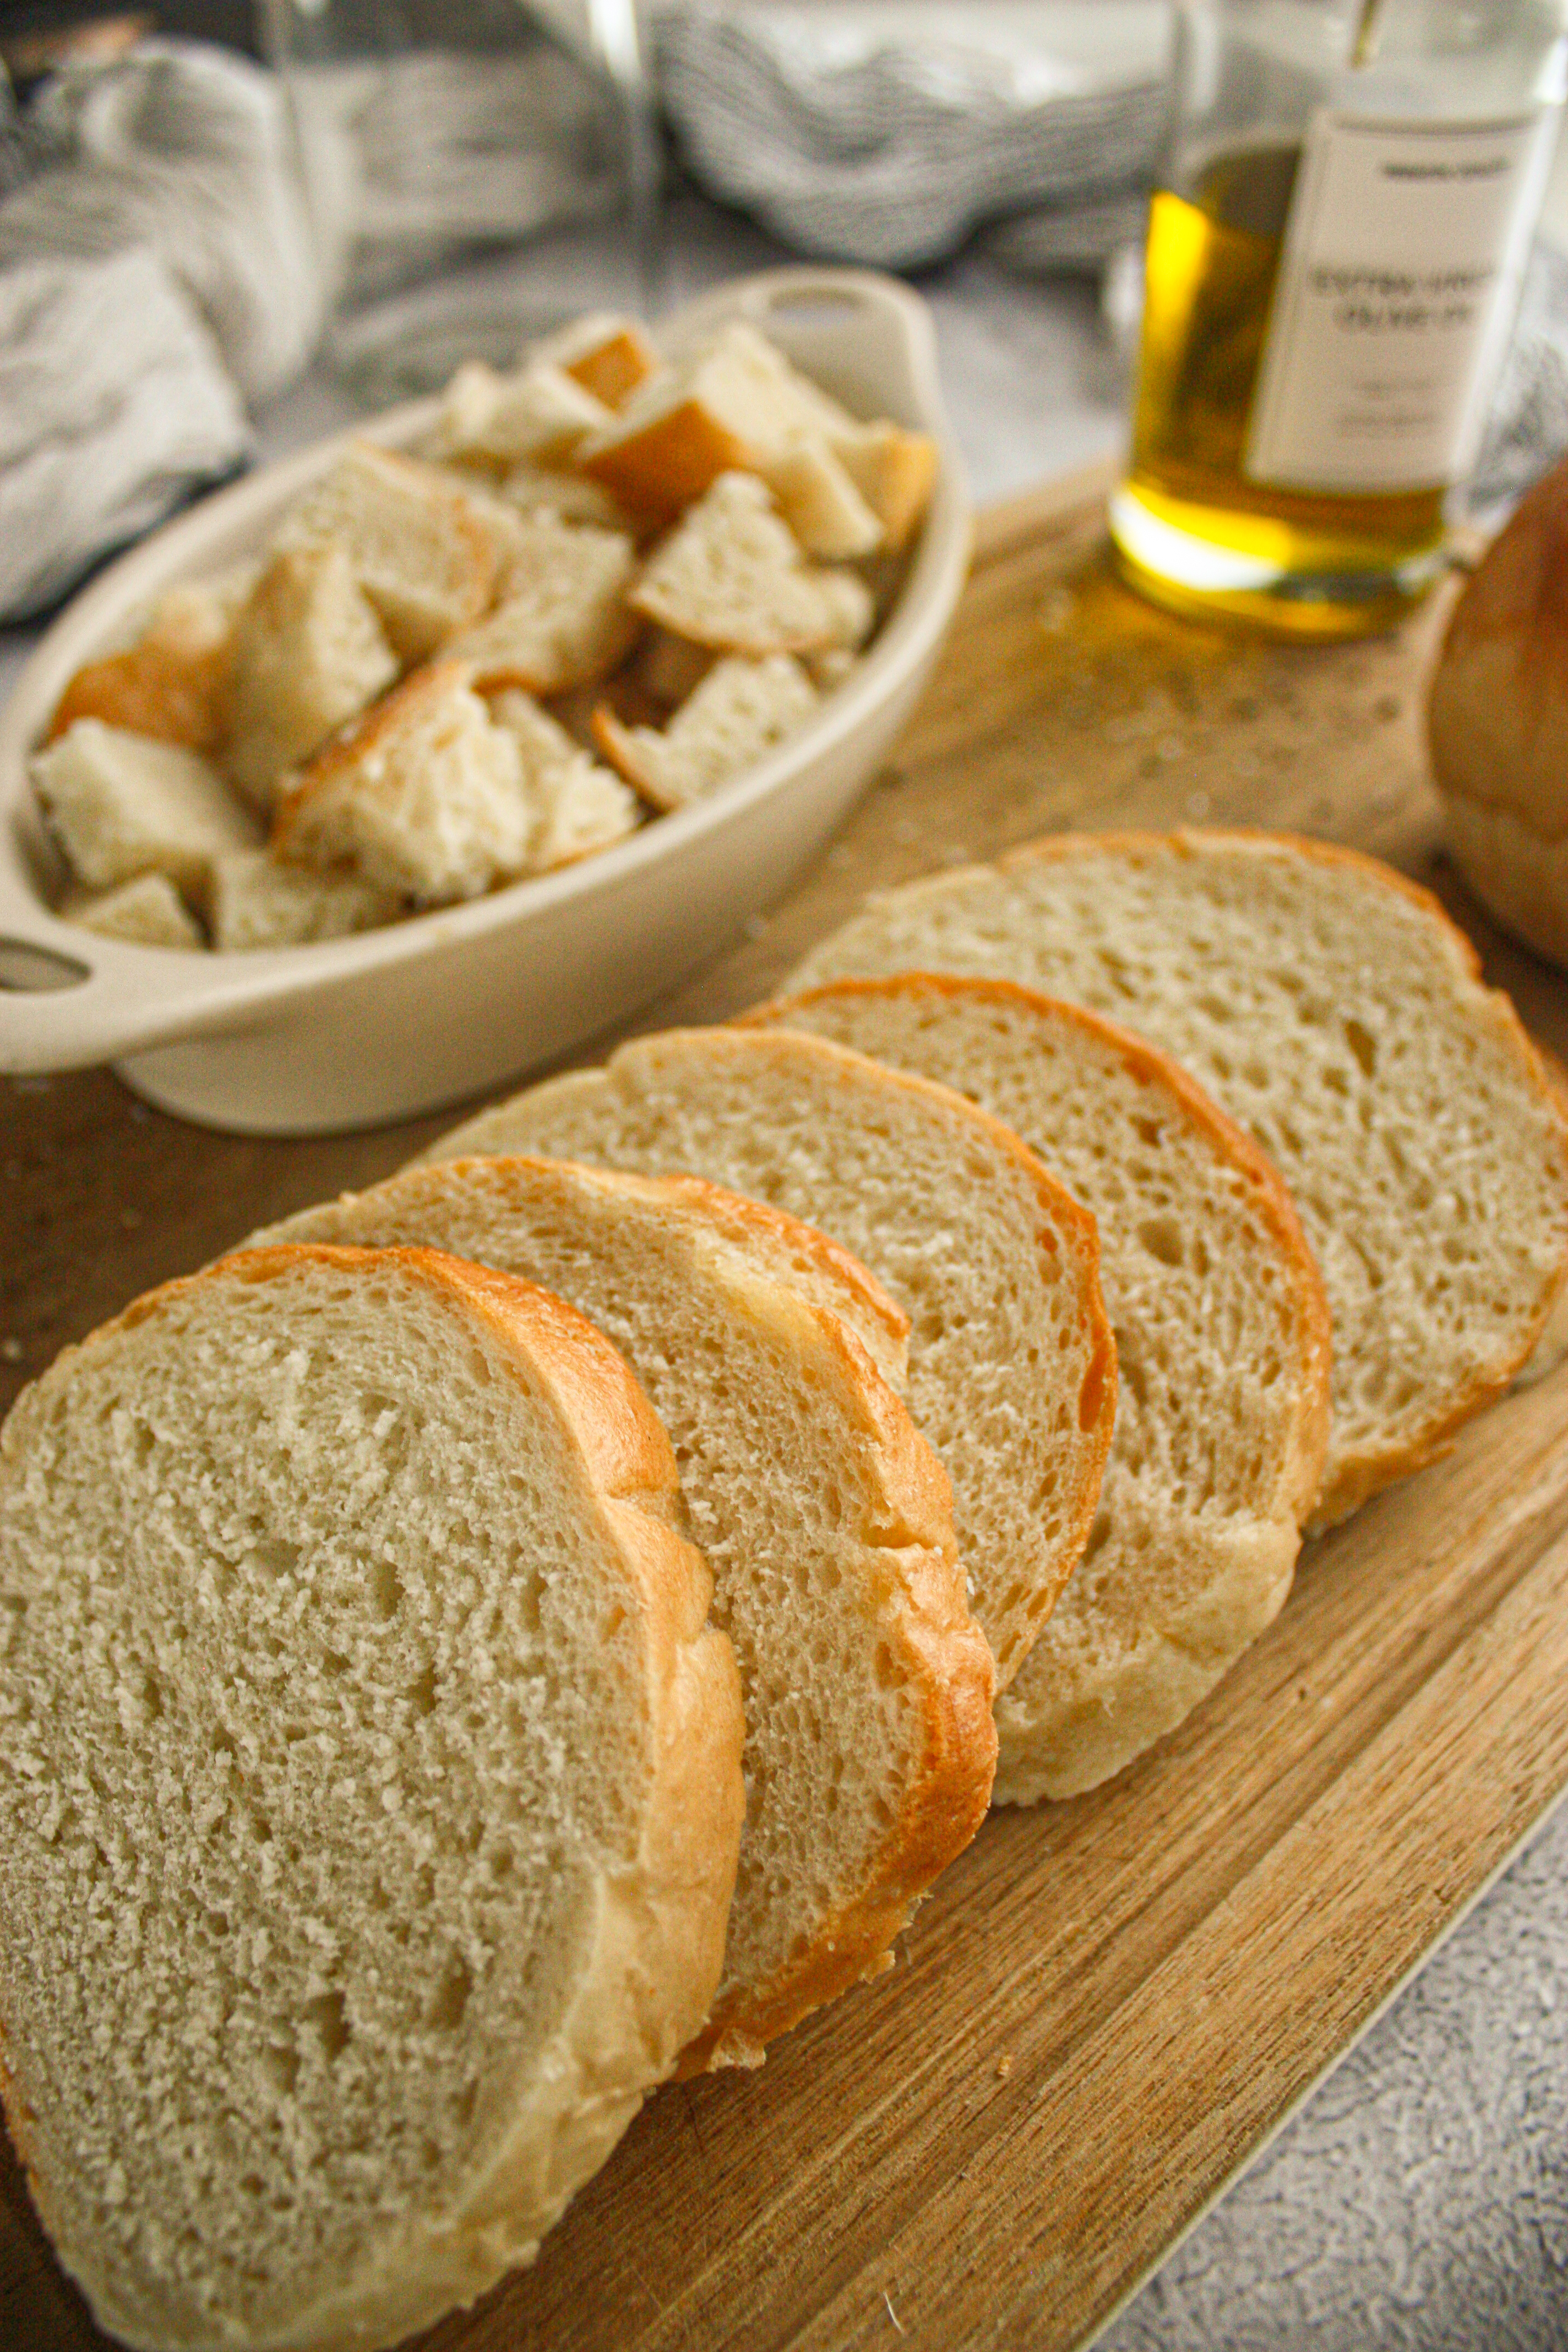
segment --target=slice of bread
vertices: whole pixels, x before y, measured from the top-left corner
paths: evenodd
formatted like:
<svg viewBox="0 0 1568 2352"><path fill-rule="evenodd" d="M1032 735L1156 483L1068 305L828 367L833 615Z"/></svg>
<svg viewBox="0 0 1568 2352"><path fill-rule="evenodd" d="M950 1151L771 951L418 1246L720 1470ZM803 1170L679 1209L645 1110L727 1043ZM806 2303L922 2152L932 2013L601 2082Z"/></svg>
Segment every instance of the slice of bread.
<svg viewBox="0 0 1568 2352"><path fill-rule="evenodd" d="M342 937L391 922L405 910L403 900L351 875L322 872L284 863L268 848L231 853L214 861L210 914L213 946L219 951L246 951L293 946Z"/></svg>
<svg viewBox="0 0 1568 2352"><path fill-rule="evenodd" d="M340 541L348 551L358 583L377 612L394 650L405 664L424 661L452 633L478 617L489 603L497 569L497 550L478 512L448 477L408 457L357 441L288 515L274 541L274 552L284 552L328 540Z"/></svg>
<svg viewBox="0 0 1568 2352"><path fill-rule="evenodd" d="M768 751L798 730L816 708L816 690L800 665L785 654L756 660L731 656L714 663L664 730L626 725L606 704L594 710L592 724L595 738L605 756L652 806L668 812L701 797L752 767Z"/></svg>
<svg viewBox="0 0 1568 2352"><path fill-rule="evenodd" d="M106 890L143 873L160 872L199 905L209 896L214 858L226 852L253 846L259 840L257 823L209 761L178 745L153 740L84 717L30 761L30 775L47 823L77 879L92 890Z"/></svg>
<svg viewBox="0 0 1568 2352"><path fill-rule="evenodd" d="M1007 985L913 975L881 982L845 982L763 1008L748 1019L807 1028L968 1094L1031 1144L1097 1218L1104 1295L1116 1337L1120 1385L1115 1432L1089 1551L996 1711L1001 1741L996 1793L1002 1802L1070 1796L1110 1778L1184 1717L1283 1604L1322 1460L1330 1412L1328 1316L1321 1282L1285 1188L1259 1152L1166 1057L1099 1017Z"/></svg>
<svg viewBox="0 0 1568 2352"><path fill-rule="evenodd" d="M1348 850L1284 836L1214 831L1159 835L1063 835L1016 852L996 867L946 874L879 897L805 960L791 985L914 969L1010 978L1100 1009L1171 1053L1263 1147L1288 1184L1325 1279L1334 1326L1334 1422L1315 1521L1324 1525L1444 1450L1453 1431L1500 1392L1532 1349L1568 1270L1568 1133L1512 1006L1483 985L1474 951L1431 897L1390 869Z"/></svg>
<svg viewBox="0 0 1568 2352"><path fill-rule="evenodd" d="M714 1028L645 1036L619 1048L606 1068L549 1080L469 1120L425 1155L444 1160L482 1153L534 1153L653 1174L696 1174L785 1211L834 1237L865 1264L910 1318L906 1400L916 1424L948 1470L971 1608L994 1650L999 1690L1012 1680L1087 1542L1111 1433L1116 1387L1114 1350L1099 1289L1093 1222L1008 1131L949 1089L901 1076L814 1036Z"/></svg>
<svg viewBox="0 0 1568 2352"><path fill-rule="evenodd" d="M370 603L357 584L349 553L341 542L328 540L281 553L268 565L236 622L226 698L226 772L252 804L269 812L287 772L310 759L332 732L379 696L397 677L399 666Z"/></svg>
<svg viewBox="0 0 1568 2352"><path fill-rule="evenodd" d="M875 615L872 598L863 581L848 570L816 568L808 564L764 483L752 473L721 473L655 551L627 600L635 611L699 645L755 656L862 641Z"/></svg>
<svg viewBox="0 0 1568 2352"><path fill-rule="evenodd" d="M621 659L641 625L626 608L626 594L636 565L632 541L623 533L566 521L554 513L511 516L497 604L486 616L447 641L447 655L470 662L481 692L513 686L539 695L558 692L600 678Z"/></svg>
<svg viewBox="0 0 1568 2352"><path fill-rule="evenodd" d="M376 890L429 906L474 898L526 871L535 814L523 783L518 744L509 730L493 725L483 699L472 692L467 665L446 659L415 672L307 768L277 810L271 846L287 862L347 872Z"/></svg>
<svg viewBox="0 0 1568 2352"><path fill-rule="evenodd" d="M81 667L69 679L51 719L47 740L57 740L80 717L92 717L112 726L206 754L217 750L225 733L223 699L234 618L233 602L218 591L198 583L169 590L158 601L142 635L133 644Z"/></svg>
<svg viewBox="0 0 1568 2352"><path fill-rule="evenodd" d="M243 1255L144 1297L26 1391L0 1435L0 1996L6 2112L47 2228L106 2329L159 2352L393 2345L523 2263L701 2022L720 1969L742 1810L740 1703L731 1646L704 1624L709 1577L679 1527L670 1445L614 1349L559 1299L435 1254L286 1249Z"/></svg>
<svg viewBox="0 0 1568 2352"><path fill-rule="evenodd" d="M692 1528L715 1578L714 1617L736 1644L747 1717L747 1816L721 1988L708 2026L682 2066L756 2062L766 2041L880 1966L921 1894L973 1834L988 1802L994 1753L990 1652L964 1604L945 1475L848 1328L777 1275L791 1254L817 1260L821 1284L837 1264L806 1226L689 1180L652 1180L536 1160L492 1158L416 1170L287 1221L271 1238L432 1245L538 1280L579 1306L627 1356L674 1442Z"/></svg>
<svg viewBox="0 0 1568 2352"><path fill-rule="evenodd" d="M146 872L100 896L68 898L60 910L64 919L103 936L142 944L189 950L204 949L207 942L173 882L163 873ZM220 856L214 864L215 880L227 860ZM241 852L233 855L246 857L265 853Z"/></svg>

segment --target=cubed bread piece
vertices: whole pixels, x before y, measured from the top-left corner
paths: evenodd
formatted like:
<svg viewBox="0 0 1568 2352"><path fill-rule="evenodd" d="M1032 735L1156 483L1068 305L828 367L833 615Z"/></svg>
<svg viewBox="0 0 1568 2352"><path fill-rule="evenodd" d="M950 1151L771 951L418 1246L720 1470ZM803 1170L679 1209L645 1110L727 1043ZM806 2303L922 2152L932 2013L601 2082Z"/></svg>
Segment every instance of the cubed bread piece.
<svg viewBox="0 0 1568 2352"><path fill-rule="evenodd" d="M181 746L156 740L84 717L31 761L31 777L49 825L78 880L91 889L106 890L142 873L162 872L198 905L205 902L214 858L226 851L254 845L259 835L255 820L208 761Z"/></svg>
<svg viewBox="0 0 1568 2352"><path fill-rule="evenodd" d="M201 950L205 945L202 931L166 874L148 871L100 896L70 898L60 910L65 919L100 935L134 943L187 950Z"/></svg>
<svg viewBox="0 0 1568 2352"><path fill-rule="evenodd" d="M735 468L761 468L793 438L855 430L856 419L787 362L754 328L733 321L673 366L660 370L639 385L611 425L578 446L576 463L634 508L671 514L702 493L720 473Z"/></svg>
<svg viewBox="0 0 1568 2352"><path fill-rule="evenodd" d="M415 673L310 763L278 811L272 845L286 861L351 872L373 886L425 906L474 898L526 870L533 819L515 737L492 724L484 702L471 689L468 665L447 659Z"/></svg>
<svg viewBox="0 0 1568 2352"><path fill-rule="evenodd" d="M327 873L284 863L268 848L233 853L215 861L211 916L214 947L222 952L288 947L346 936L390 922L405 910L402 899L352 875Z"/></svg>
<svg viewBox="0 0 1568 2352"><path fill-rule="evenodd" d="M533 344L525 355L531 361L553 362L611 409L619 409L636 387L660 366L658 355L635 320L616 314L599 312L587 315Z"/></svg>
<svg viewBox="0 0 1568 2352"><path fill-rule="evenodd" d="M228 665L234 614L232 604L220 593L199 584L171 589L155 604L142 635L132 645L83 667L70 678L53 714L47 740L61 737L79 718L90 717L132 732L206 752L217 748L223 734L222 692Z"/></svg>
<svg viewBox="0 0 1568 2352"><path fill-rule="evenodd" d="M827 431L827 445L864 500L881 520L887 545L895 551L904 546L927 506L937 470L937 448L930 436L904 429L886 419Z"/></svg>
<svg viewBox="0 0 1568 2352"><path fill-rule="evenodd" d="M606 757L649 802L664 811L678 808L739 775L804 723L816 704L816 691L798 662L780 654L759 661L733 658L720 660L664 730L626 727L605 708L595 713L595 735Z"/></svg>
<svg viewBox="0 0 1568 2352"><path fill-rule="evenodd" d="M311 757L337 728L381 694L396 677L399 667L372 605L356 583L353 563L342 542L327 541L278 554L261 576L237 625L228 692L227 772L250 801L265 811L271 807L286 772Z"/></svg>
<svg viewBox="0 0 1568 2352"><path fill-rule="evenodd" d="M810 567L763 482L751 472L731 472L721 475L657 549L628 601L635 610L681 636L719 650L761 656L861 641L874 615L870 593L854 572Z"/></svg>
<svg viewBox="0 0 1568 2352"><path fill-rule="evenodd" d="M788 525L805 551L817 560L837 561L866 555L884 544L884 526L879 514L868 504L844 466L824 438L804 436L790 443L768 461L763 473Z"/></svg>
<svg viewBox="0 0 1568 2352"><path fill-rule="evenodd" d="M626 610L626 591L635 568L634 544L626 535L542 514L514 519L496 609L449 641L447 654L470 663L481 691L516 685L539 694L560 691L601 677L623 656L639 626Z"/></svg>
<svg viewBox="0 0 1568 2352"><path fill-rule="evenodd" d="M476 459L501 467L523 459L541 461L564 457L589 435L610 425L615 412L563 367L536 360L511 375L503 375L481 362L470 362L459 368L446 389L441 414L427 446L433 457Z"/></svg>
<svg viewBox="0 0 1568 2352"><path fill-rule="evenodd" d="M530 870L542 872L574 861L617 840L635 829L640 819L639 802L619 777L593 759L554 719L524 692L510 689L497 696L491 706L494 721L512 733L518 741L525 786L533 803L535 823L530 846Z"/></svg>
<svg viewBox="0 0 1568 2352"><path fill-rule="evenodd" d="M490 601L498 559L491 536L470 503L450 479L408 457L365 443L354 443L287 518L274 542L275 553L339 539L348 551L358 583L376 609L394 649L403 662L422 661L454 631L478 616Z"/></svg>
<svg viewBox="0 0 1568 2352"><path fill-rule="evenodd" d="M600 484L581 474L523 461L511 468L498 486L499 497L525 516L550 513L568 521L588 523L622 530L628 528L628 517L619 502Z"/></svg>

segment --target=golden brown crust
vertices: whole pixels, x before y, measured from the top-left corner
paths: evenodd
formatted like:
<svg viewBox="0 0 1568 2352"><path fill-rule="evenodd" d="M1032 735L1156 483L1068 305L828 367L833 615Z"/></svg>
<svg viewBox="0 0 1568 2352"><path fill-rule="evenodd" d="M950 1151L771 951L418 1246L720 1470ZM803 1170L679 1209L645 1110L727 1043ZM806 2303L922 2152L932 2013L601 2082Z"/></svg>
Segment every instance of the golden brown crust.
<svg viewBox="0 0 1568 2352"><path fill-rule="evenodd" d="M951 1492L944 1471L850 1331L824 1311L811 1307L811 1317L862 1406L867 1442L879 1462L887 1521L866 1532L883 1548L893 1588L883 1612L883 1629L895 1642L922 1710L922 1755L917 1774L902 1792L900 1814L862 1885L820 1922L812 1946L764 1982L721 1999L678 2065L677 2080L727 2063L720 2045L731 2036L742 2046L763 2044L879 1969L923 1893L973 1837L988 1810L995 1769L994 1665L989 1645L968 1611L951 1518Z"/></svg>
<svg viewBox="0 0 1568 2352"><path fill-rule="evenodd" d="M84 666L70 677L54 711L45 741L52 743L79 719L90 717L116 728L206 754L217 749L224 736L224 692L230 658L227 643L187 651L151 635L133 646Z"/></svg>
<svg viewBox="0 0 1568 2352"><path fill-rule="evenodd" d="M928 995L952 1001L988 1002L1020 1009L1039 1020L1075 1026L1117 1055L1134 1076L1170 1096L1219 1156L1228 1160L1240 1175L1294 1273L1301 1323L1300 1382L1303 1404L1286 1492L1288 1507L1299 1523L1315 1494L1329 1436L1331 1348L1330 1313L1321 1273L1289 1192L1273 1164L1254 1139L1227 1117L1188 1073L1159 1048L1093 1011L1010 982L915 971L878 979L849 979L803 991L773 1007L786 1019L789 1006L847 997L893 998Z"/></svg>
<svg viewBox="0 0 1568 2352"><path fill-rule="evenodd" d="M757 471L761 453L725 427L697 396L689 396L634 434L626 434L579 457L579 470L600 482L634 511L645 515L672 515L703 494L719 474L734 469Z"/></svg>
<svg viewBox="0 0 1568 2352"><path fill-rule="evenodd" d="M658 353L630 322L621 326L607 339L564 366L564 372L608 407L618 410L632 391L659 366Z"/></svg>
<svg viewBox="0 0 1568 2352"><path fill-rule="evenodd" d="M595 745L606 761L647 803L666 814L680 806L679 801L659 790L639 758L633 731L623 724L610 705L599 704L591 714L590 728Z"/></svg>
<svg viewBox="0 0 1568 2352"><path fill-rule="evenodd" d="M350 773L426 705L434 706L457 687L469 687L472 675L470 666L459 660L437 659L412 671L397 685L337 732L300 772L292 786L279 800L274 814L272 845L279 856L288 856L288 843L299 819L313 798L344 773Z"/></svg>

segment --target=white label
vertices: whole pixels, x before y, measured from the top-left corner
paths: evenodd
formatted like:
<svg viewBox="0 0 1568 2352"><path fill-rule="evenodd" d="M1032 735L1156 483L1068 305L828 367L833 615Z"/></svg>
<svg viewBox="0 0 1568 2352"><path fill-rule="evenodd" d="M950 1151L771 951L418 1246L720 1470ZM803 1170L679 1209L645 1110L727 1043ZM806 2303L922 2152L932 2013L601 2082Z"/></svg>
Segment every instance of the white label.
<svg viewBox="0 0 1568 2352"><path fill-rule="evenodd" d="M1249 428L1245 471L1253 481L1306 489L1387 491L1447 486L1473 466L1492 379L1510 325L1552 145L1552 115L1462 125L1349 121L1324 111L1314 118L1303 150Z"/></svg>

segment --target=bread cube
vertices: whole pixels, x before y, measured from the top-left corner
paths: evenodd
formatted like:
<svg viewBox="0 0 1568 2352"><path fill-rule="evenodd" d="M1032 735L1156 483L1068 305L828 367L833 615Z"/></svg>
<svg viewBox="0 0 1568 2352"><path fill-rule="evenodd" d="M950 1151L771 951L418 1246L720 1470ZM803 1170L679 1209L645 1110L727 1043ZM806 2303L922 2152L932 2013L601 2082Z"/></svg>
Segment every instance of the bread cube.
<svg viewBox="0 0 1568 2352"><path fill-rule="evenodd" d="M348 551L340 541L331 540L285 551L271 560L237 623L228 690L227 772L253 804L268 811L287 772L313 755L337 728L381 694L396 677L399 667L371 604L358 586Z"/></svg>
<svg viewBox="0 0 1568 2352"><path fill-rule="evenodd" d="M626 727L605 707L595 713L594 734L605 757L648 802L666 812L683 806L741 774L802 726L816 706L816 692L802 667L788 656L779 655L754 661L732 657L719 661L664 730Z"/></svg>
<svg viewBox="0 0 1568 2352"><path fill-rule="evenodd" d="M508 729L518 741L525 786L533 805L535 823L530 846L530 871L544 871L574 861L610 844L636 828L641 814L637 800L619 777L593 759L557 721L526 693L510 689L497 696L490 708L496 723Z"/></svg>
<svg viewBox="0 0 1568 2352"><path fill-rule="evenodd" d="M790 443L764 465L763 477L796 541L808 554L819 560L837 561L866 555L884 544L883 521L863 498L847 470L824 439L802 437Z"/></svg>
<svg viewBox="0 0 1568 2352"><path fill-rule="evenodd" d="M713 648L758 656L860 642L874 617L870 593L853 572L811 568L763 483L753 473L721 474L656 550L627 601L635 610L679 635Z"/></svg>
<svg viewBox="0 0 1568 2352"><path fill-rule="evenodd" d="M885 419L827 431L826 444L864 500L881 520L887 546L896 551L905 545L927 507L937 470L937 445L926 435L910 432Z"/></svg>
<svg viewBox="0 0 1568 2352"><path fill-rule="evenodd" d="M286 519L274 542L275 554L338 540L346 548L358 584L374 607L394 650L402 662L421 662L455 631L479 615L490 600L499 557L491 536L460 489L433 468L368 443L354 443Z"/></svg>
<svg viewBox="0 0 1568 2352"><path fill-rule="evenodd" d="M60 911L65 919L108 938L182 950L203 950L205 945L202 931L166 874L148 871L100 896L69 898Z"/></svg>
<svg viewBox="0 0 1568 2352"><path fill-rule="evenodd" d="M377 888L428 907L470 898L526 871L533 817L516 740L506 729L493 725L484 701L471 690L468 665L448 658L416 672L316 758L279 807L272 846L286 862L349 872Z"/></svg>
<svg viewBox="0 0 1568 2352"><path fill-rule="evenodd" d="M525 356L531 361L554 362L612 410L619 409L637 385L658 369L660 360L636 320L623 316L600 312L588 314L532 345Z"/></svg>
<svg viewBox="0 0 1568 2352"><path fill-rule="evenodd" d="M589 435L610 425L615 412L563 367L535 360L513 375L504 376L480 361L460 366L445 391L440 417L429 441L427 455L437 457L479 460L500 468L525 459L540 463L564 457Z"/></svg>
<svg viewBox="0 0 1568 2352"><path fill-rule="evenodd" d="M470 664L481 691L514 685L538 694L560 691L601 677L623 656L640 625L627 611L625 593L636 568L633 543L625 534L564 521L556 515L515 516L498 602L493 612L450 640L446 652Z"/></svg>
<svg viewBox="0 0 1568 2352"><path fill-rule="evenodd" d="M744 322L731 322L689 354L639 383L612 424L578 446L576 463L633 508L669 515L700 495L720 474L736 468L760 469L792 440L854 429L856 419L795 369L763 335Z"/></svg>
<svg viewBox="0 0 1568 2352"><path fill-rule="evenodd" d="M52 742L79 719L89 716L123 730L201 752L213 751L223 739L223 688L228 667L234 615L233 602L216 589L194 585L171 589L155 604L143 632L133 644L79 669L68 682L54 712L47 737Z"/></svg>
<svg viewBox="0 0 1568 2352"><path fill-rule="evenodd" d="M232 853L215 861L211 917L214 947L223 952L289 947L329 940L374 928L396 919L405 909L402 899L350 874L325 873L283 863L268 848Z"/></svg>
<svg viewBox="0 0 1568 2352"><path fill-rule="evenodd" d="M77 719L64 735L34 758L31 776L46 817L77 879L92 890L107 890L142 873L161 872L196 904L205 904L214 858L226 851L251 846L259 839L257 823L209 761L181 746L152 740L89 717Z"/></svg>

